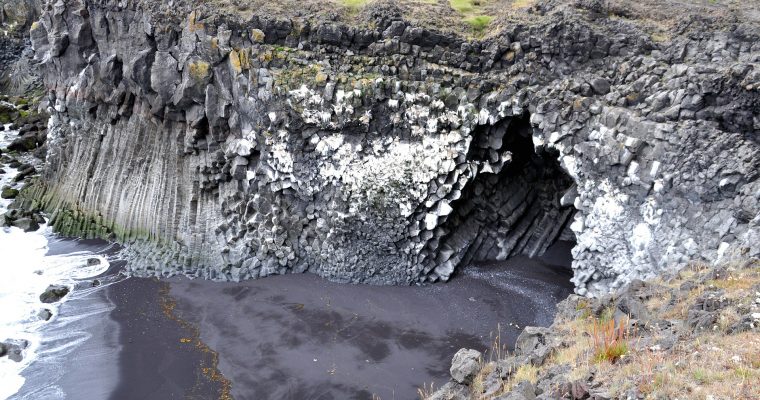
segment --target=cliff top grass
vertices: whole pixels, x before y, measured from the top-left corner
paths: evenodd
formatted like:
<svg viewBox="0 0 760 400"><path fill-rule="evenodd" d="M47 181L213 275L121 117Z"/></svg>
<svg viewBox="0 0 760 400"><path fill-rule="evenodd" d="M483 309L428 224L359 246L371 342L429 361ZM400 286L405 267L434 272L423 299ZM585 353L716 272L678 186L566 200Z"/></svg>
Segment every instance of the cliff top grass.
<svg viewBox="0 0 760 400"><path fill-rule="evenodd" d="M523 24L540 23L546 15L554 13L571 13L588 15L592 19L603 18L628 21L641 26L652 35L655 40L665 40L671 36L673 31L682 31L684 25L688 26L692 20L713 21L719 28L721 24L737 21L760 23L760 0L688 0L684 1L668 0L606 0L577 2L568 0L282 0L275 2L264 0L203 0L201 4L239 16L246 20L255 15L268 17L338 22L358 26L371 26L374 15L381 9L394 9L402 17L415 25L472 38L480 38L499 33L504 28L518 23Z"/></svg>

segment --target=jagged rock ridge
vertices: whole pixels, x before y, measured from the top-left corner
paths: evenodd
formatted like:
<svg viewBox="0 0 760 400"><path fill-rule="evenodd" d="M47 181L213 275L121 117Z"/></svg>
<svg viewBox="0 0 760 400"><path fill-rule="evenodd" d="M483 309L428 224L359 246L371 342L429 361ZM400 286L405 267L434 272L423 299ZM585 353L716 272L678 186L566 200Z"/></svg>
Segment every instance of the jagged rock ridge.
<svg viewBox="0 0 760 400"><path fill-rule="evenodd" d="M142 275L183 275L234 280L307 270L338 281L391 284L446 280L463 261L539 254L555 240L575 238L573 279L579 293L603 291L699 257L712 259L760 254L758 118L760 81L758 28L755 24L735 22L723 30L698 20L666 41L655 42L632 22L601 17L598 13L547 2L532 24L517 24L479 42L410 25L385 4L366 12L375 22L367 26L348 26L330 22L276 19L255 15L247 22L202 5L195 10L183 2L160 6L144 1L50 1L30 32L37 60L42 61L51 108L47 168L42 178L21 196L54 214L54 227L65 233L86 236L113 236L129 244L133 272Z"/></svg>

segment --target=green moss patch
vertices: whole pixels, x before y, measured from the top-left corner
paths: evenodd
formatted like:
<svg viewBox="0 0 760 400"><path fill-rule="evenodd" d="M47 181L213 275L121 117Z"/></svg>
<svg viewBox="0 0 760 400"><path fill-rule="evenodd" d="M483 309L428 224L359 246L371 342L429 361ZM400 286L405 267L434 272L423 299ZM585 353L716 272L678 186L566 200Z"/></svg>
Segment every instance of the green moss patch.
<svg viewBox="0 0 760 400"><path fill-rule="evenodd" d="M18 196L19 191L15 189L8 187L4 188L3 188L1 194L0 192L0 197L4 199L12 199Z"/></svg>
<svg viewBox="0 0 760 400"><path fill-rule="evenodd" d="M470 17L465 20L468 23L475 33L480 34L484 33L485 29L486 29L493 19L493 17L484 15L480 15L478 16Z"/></svg>

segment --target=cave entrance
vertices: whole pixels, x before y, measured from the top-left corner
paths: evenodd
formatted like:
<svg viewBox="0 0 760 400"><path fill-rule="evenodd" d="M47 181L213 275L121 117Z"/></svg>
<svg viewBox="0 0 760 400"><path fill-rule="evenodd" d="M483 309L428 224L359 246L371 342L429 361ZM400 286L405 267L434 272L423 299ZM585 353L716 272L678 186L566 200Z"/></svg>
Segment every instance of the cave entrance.
<svg viewBox="0 0 760 400"><path fill-rule="evenodd" d="M525 114L493 125L478 127L473 134L473 140L467 158L479 168L476 177L465 186L460 198L452 204L453 211L443 227L445 233L439 242L454 250L455 257L449 265L459 268L475 263L506 260L518 256L525 256L533 259L540 258L543 263L570 269L572 258L570 252L575 242L575 236L569 227L576 211L572 204L575 196L574 182L560 166L558 150L543 148L535 149L532 139L532 129L529 122L529 116Z"/></svg>

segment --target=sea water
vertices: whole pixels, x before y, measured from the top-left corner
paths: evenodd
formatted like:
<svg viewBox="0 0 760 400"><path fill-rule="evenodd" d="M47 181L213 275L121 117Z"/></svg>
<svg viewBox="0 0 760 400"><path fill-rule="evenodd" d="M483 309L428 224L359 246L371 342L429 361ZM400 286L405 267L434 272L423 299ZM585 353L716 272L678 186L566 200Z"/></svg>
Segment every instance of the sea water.
<svg viewBox="0 0 760 400"><path fill-rule="evenodd" d="M80 302L87 307L78 307L61 316L61 307L68 302L90 297L105 286L82 285L83 280L102 274L109 269L108 259L101 255L107 252L92 246L84 251L81 246L71 245L61 246L64 250L51 253L50 248L64 241L53 234L50 227L44 223L37 232L26 232L14 227L0 227L0 341L25 341L29 344L23 351L23 358L19 363L6 357L0 357L0 399L13 398L62 398L66 395L54 384L65 370L62 360L91 336L82 326L81 320L109 312L112 306L104 302ZM57 303L43 304L39 297L50 284L67 285L72 291ZM18 171L5 165L0 166L6 172L0 175L0 188L10 186L19 189L21 185L12 181ZM7 127L0 134L0 148L5 148L18 134ZM19 392L29 376L35 376L35 387L25 388L24 393ZM0 199L0 214L6 212L12 200ZM38 315L44 308L52 312L52 317L46 321ZM99 262L94 265L88 265L88 259L97 258Z"/></svg>

